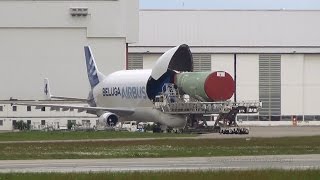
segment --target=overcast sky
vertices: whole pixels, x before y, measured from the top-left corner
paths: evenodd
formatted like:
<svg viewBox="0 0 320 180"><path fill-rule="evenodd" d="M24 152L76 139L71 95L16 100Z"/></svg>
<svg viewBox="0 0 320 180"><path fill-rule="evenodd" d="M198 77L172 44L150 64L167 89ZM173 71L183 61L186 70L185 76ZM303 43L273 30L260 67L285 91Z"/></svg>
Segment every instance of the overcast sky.
<svg viewBox="0 0 320 180"><path fill-rule="evenodd" d="M320 9L320 0L140 0L140 9Z"/></svg>

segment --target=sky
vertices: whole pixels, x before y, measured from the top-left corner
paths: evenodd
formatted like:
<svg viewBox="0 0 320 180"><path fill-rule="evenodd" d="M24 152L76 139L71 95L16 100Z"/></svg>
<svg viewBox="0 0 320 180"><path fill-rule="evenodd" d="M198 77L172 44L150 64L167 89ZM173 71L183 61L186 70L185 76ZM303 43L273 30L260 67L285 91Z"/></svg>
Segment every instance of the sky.
<svg viewBox="0 0 320 180"><path fill-rule="evenodd" d="M315 9L320 10L320 0L140 0L140 9Z"/></svg>

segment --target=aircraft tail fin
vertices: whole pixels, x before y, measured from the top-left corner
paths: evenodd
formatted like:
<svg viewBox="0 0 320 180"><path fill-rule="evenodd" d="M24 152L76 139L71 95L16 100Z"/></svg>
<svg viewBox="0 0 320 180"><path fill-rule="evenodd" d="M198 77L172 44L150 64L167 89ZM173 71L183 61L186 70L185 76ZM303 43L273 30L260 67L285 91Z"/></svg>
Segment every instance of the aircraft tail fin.
<svg viewBox="0 0 320 180"><path fill-rule="evenodd" d="M104 79L104 75L98 71L98 69L90 47L89 46L85 46L84 48L85 54L86 63L88 78L92 89L93 88L97 85L98 83Z"/></svg>
<svg viewBox="0 0 320 180"><path fill-rule="evenodd" d="M46 100L51 100L52 95L50 89L49 83L49 79L47 78L45 78L44 81L44 96Z"/></svg>

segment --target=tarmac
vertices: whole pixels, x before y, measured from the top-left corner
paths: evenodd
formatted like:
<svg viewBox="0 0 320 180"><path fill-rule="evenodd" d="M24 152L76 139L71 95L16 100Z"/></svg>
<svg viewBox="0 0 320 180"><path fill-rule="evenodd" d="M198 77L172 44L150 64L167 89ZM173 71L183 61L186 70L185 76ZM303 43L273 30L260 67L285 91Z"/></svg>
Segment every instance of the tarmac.
<svg viewBox="0 0 320 180"><path fill-rule="evenodd" d="M122 171L166 171L199 170L211 170L215 171L220 170L246 170L269 169L288 169L286 170L298 169L302 170L309 169L320 169L320 154L310 154L308 155L278 155L256 156L240 156L218 157L201 157L179 158L143 158L121 159L79 159L57 160L4 160L0 161L0 173L15 172L96 172L109 171L113 172Z"/></svg>
<svg viewBox="0 0 320 180"><path fill-rule="evenodd" d="M263 138L284 137L288 137L309 136L319 136L320 134L320 126L265 126L267 127L259 126L252 126L254 127L249 127L250 129L250 133L246 135L221 134L217 133L202 134L200 137L203 138L238 138L259 137Z"/></svg>
<svg viewBox="0 0 320 180"><path fill-rule="evenodd" d="M238 134L225 134L213 133L201 134L195 137L174 137L152 138L125 138L103 139L93 139L71 140L48 140L26 141L0 141L0 145L2 143L41 143L70 142L97 142L104 141L102 142L117 141L134 141L138 140L140 141L147 140L170 139L212 139L235 138L251 138L255 137L260 138L264 138L287 137L310 136L320 136L320 126L300 126L296 127L292 126L271 126L269 127L250 127L250 133L248 134L236 135Z"/></svg>

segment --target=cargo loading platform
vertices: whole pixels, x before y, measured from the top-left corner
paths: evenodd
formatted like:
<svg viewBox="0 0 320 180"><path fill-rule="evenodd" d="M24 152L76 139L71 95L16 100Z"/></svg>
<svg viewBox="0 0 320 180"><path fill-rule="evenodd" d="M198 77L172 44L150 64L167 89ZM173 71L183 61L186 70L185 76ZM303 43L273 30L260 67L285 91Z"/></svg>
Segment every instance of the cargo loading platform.
<svg viewBox="0 0 320 180"><path fill-rule="evenodd" d="M234 102L230 101L216 102L203 102L187 96L185 95L181 96L178 90L174 84L165 84L162 89L162 93L155 98L154 107L155 108L164 113L175 115L185 115L188 119L188 128L197 132L197 128L203 131L203 126L200 129L199 126L194 127L194 123L195 124L201 120L204 126L206 126L206 121L208 120L215 121L214 126L209 128L205 128L213 131L214 132L219 132L225 134L249 134L249 128L245 127L239 127L236 121L236 117L238 113L245 114L250 114L254 113L257 114L262 107L262 103L258 101L248 101ZM218 116L215 120L214 119L213 116Z"/></svg>

